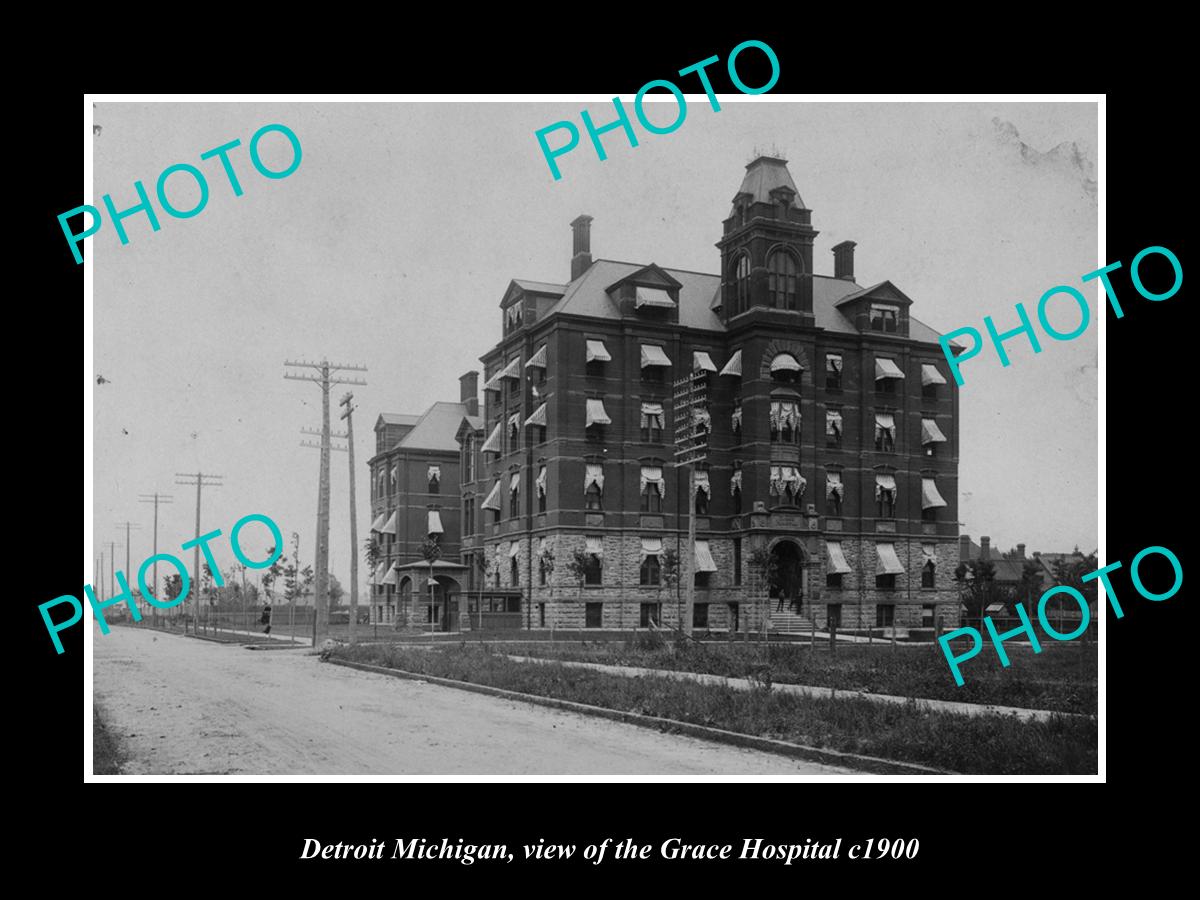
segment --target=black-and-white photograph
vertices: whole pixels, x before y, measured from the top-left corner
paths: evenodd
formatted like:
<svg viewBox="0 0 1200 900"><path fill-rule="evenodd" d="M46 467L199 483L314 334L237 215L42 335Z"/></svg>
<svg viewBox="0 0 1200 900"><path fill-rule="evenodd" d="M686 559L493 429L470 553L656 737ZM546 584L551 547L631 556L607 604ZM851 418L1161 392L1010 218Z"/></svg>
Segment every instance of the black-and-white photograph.
<svg viewBox="0 0 1200 900"><path fill-rule="evenodd" d="M1099 250L1097 102L805 102L793 96L687 95L684 124L663 134L679 103L663 90L632 103L456 100L264 102L96 101L92 113L94 215L86 238L93 293L93 603L79 626L90 630L93 776L209 776L236 778L794 780L1098 775L1099 616L1098 389Z"/></svg>

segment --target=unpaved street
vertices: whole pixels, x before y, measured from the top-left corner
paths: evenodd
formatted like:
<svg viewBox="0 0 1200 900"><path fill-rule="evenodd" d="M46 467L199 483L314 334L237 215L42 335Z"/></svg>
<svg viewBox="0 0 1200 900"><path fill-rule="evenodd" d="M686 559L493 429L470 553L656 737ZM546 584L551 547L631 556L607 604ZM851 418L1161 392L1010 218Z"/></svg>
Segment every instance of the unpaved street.
<svg viewBox="0 0 1200 900"><path fill-rule="evenodd" d="M146 630L115 627L107 637L95 632L94 697L111 731L130 758L122 769L127 774L216 774L539 775L708 775L713 776L850 774L845 770L668 734L587 716L324 664L302 651L255 651Z"/></svg>

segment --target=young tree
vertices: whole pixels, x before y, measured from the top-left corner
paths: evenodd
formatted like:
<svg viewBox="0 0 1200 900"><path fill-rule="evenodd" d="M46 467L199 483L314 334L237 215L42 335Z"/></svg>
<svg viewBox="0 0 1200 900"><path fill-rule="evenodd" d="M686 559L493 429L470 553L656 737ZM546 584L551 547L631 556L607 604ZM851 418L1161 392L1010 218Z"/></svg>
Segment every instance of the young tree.
<svg viewBox="0 0 1200 900"><path fill-rule="evenodd" d="M575 548L566 564L566 570L572 578L578 583L580 600L582 603L585 580L587 573L591 565L591 555L581 548Z"/></svg>
<svg viewBox="0 0 1200 900"><path fill-rule="evenodd" d="M329 581L328 594L330 608L340 605L345 593L339 581L331 571L328 576Z"/></svg>
<svg viewBox="0 0 1200 900"><path fill-rule="evenodd" d="M384 558L384 554L381 546L374 536L364 540L364 559L372 572Z"/></svg>
<svg viewBox="0 0 1200 900"><path fill-rule="evenodd" d="M1005 604L1007 614L1014 618L1019 616L1016 608L1019 603L1031 617L1035 615L1037 607L1041 594L1041 574L1042 570L1039 564L1033 560L1026 560L1023 565L1021 576L1014 590L1005 592L1001 602Z"/></svg>
<svg viewBox="0 0 1200 900"><path fill-rule="evenodd" d="M770 609L770 589L778 584L778 558L765 545L755 548L750 554L748 559L751 572L757 576L760 599L766 604L766 611L762 618L762 627L765 629Z"/></svg>
<svg viewBox="0 0 1200 900"><path fill-rule="evenodd" d="M1100 579L1093 579L1084 583L1083 576L1094 572L1098 567L1097 555L1093 553L1083 556L1076 547L1076 556L1056 561L1054 568L1054 577L1057 584L1072 587L1084 596L1091 610L1095 612L1098 595L1097 585ZM1069 609L1076 607L1075 601L1060 595L1050 599L1047 605L1054 604L1056 608L1061 607Z"/></svg>
<svg viewBox="0 0 1200 900"><path fill-rule="evenodd" d="M955 571L955 580L959 583L960 600L968 621L973 620L980 624L990 605L1001 603L1007 606L1010 598L1008 591L995 583L995 565L992 561L975 559L960 564Z"/></svg>
<svg viewBox="0 0 1200 900"><path fill-rule="evenodd" d="M269 568L263 572L261 579L264 591L270 599L274 600L273 587L278 580L284 576L286 566L288 562L286 555L281 554ZM268 552L270 556L274 556L276 550L276 546L271 546Z"/></svg>
<svg viewBox="0 0 1200 900"><path fill-rule="evenodd" d="M660 556L659 564L660 568L660 578L659 593L664 587L672 591L676 591L680 578L680 561L678 553L672 548L666 548ZM680 619L682 622L682 612L680 612ZM663 622L656 623L661 627Z"/></svg>
<svg viewBox="0 0 1200 900"><path fill-rule="evenodd" d="M549 589L549 597L552 601L553 593L553 575L555 567L555 557L552 549L547 546L543 546L542 552L539 558L539 569L544 574L546 583ZM554 631L554 627L556 616L552 616L551 625L551 638L553 641Z"/></svg>

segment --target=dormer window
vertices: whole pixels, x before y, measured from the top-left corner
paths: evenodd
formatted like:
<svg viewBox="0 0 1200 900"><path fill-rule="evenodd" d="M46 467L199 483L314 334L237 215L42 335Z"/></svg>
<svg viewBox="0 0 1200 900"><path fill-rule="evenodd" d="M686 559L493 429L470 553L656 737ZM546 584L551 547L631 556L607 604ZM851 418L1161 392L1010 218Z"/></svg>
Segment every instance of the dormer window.
<svg viewBox="0 0 1200 900"><path fill-rule="evenodd" d="M899 311L897 307L878 304L871 304L870 311L870 330L888 333L896 333L898 329L898 315Z"/></svg>

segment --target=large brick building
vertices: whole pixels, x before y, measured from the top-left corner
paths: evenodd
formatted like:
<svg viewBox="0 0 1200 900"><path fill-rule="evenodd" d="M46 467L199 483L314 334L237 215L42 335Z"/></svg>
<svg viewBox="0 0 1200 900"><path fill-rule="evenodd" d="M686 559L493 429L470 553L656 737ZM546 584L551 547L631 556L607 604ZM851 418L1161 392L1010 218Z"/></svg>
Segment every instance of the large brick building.
<svg viewBox="0 0 1200 900"><path fill-rule="evenodd" d="M589 216L575 219L571 279L565 284L513 280L500 301L503 338L485 354L482 420L461 423L463 556L471 605L520 616L531 627L625 627L678 620L681 592L662 585L664 552L690 553L697 571L694 623L716 629L756 629L764 615L788 607L823 627L833 618L844 628L928 625L959 620L953 571L957 563L958 394L947 380L937 333L910 315L911 299L889 280L865 287L854 280L854 242L834 246L834 275L814 274L812 220L782 159L761 156L749 165L719 239L720 275L591 258ZM707 371L708 459L697 473L697 546L687 549L687 467L674 465L672 382L695 368ZM576 549L585 551L590 565L582 586L566 569ZM538 564L548 550L556 562L551 572ZM772 574L751 561L773 558Z"/></svg>
<svg viewBox="0 0 1200 900"><path fill-rule="evenodd" d="M371 515L370 538L378 548L379 560L371 574L370 623L423 628L431 619L441 627L457 627L456 605L463 568L459 561L462 526L460 519L460 448L456 438L460 424L478 414L473 373L464 377L463 394L471 398L459 403L436 402L421 416L382 413L377 420L375 454L367 461L371 471ZM430 590L430 569L420 548L428 537L439 542L441 553L432 570L434 584Z"/></svg>

